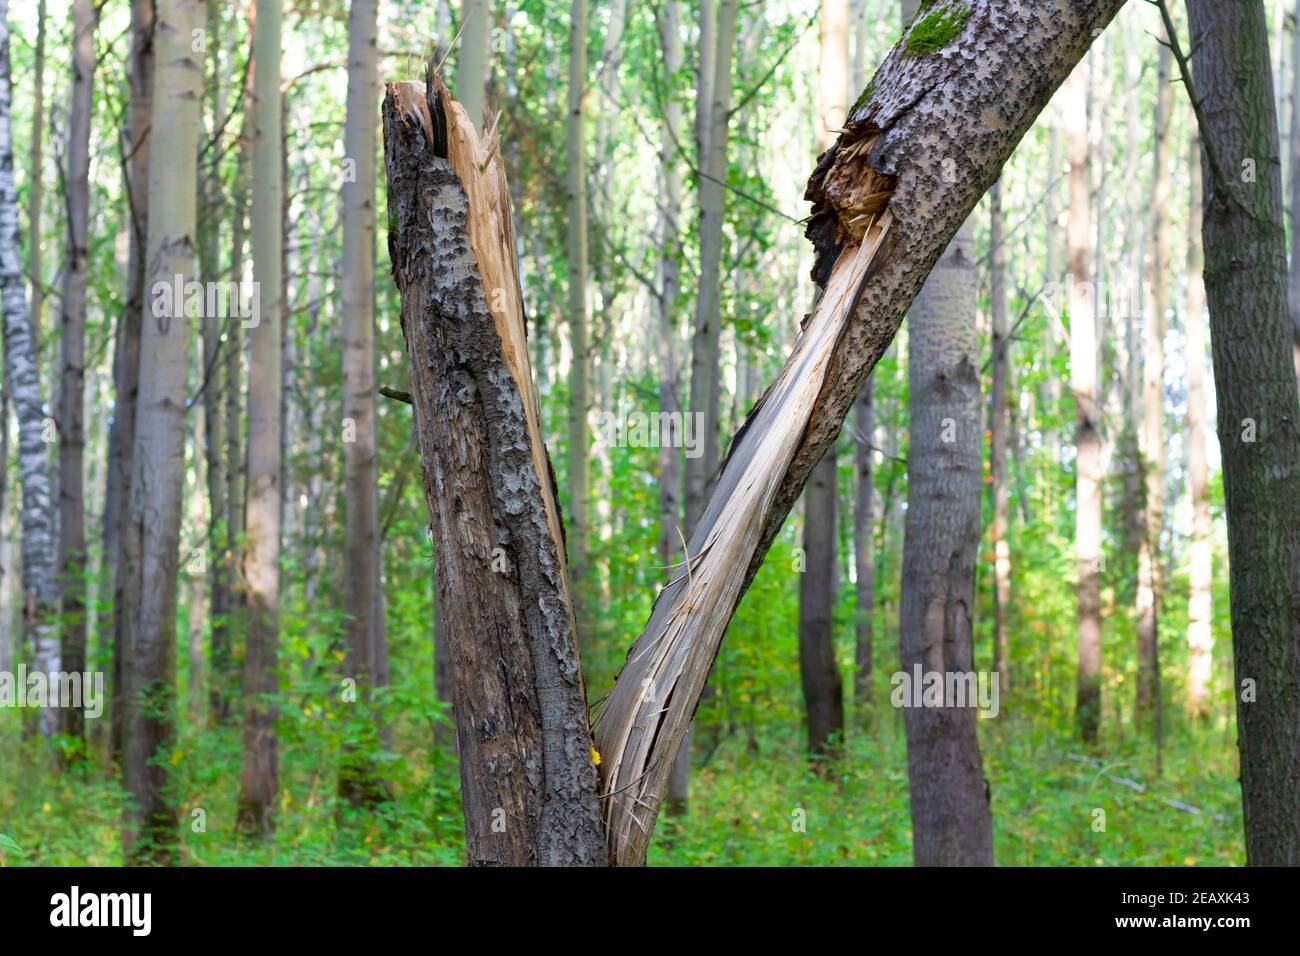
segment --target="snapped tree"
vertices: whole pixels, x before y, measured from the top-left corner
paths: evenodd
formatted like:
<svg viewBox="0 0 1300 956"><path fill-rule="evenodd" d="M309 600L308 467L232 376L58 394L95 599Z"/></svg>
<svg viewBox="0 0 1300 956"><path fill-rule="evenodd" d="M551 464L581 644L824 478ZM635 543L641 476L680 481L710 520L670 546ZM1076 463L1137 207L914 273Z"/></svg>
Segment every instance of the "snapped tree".
<svg viewBox="0 0 1300 956"><path fill-rule="evenodd" d="M479 864L642 864L670 773L727 624L780 528L931 269L1051 96L1124 0L937 0L912 22L847 116L843 131L817 163L806 192L814 205L808 231L817 252L813 280L825 290L782 370L733 439L717 484L689 540L681 572L661 593L596 721L593 747L566 574L563 533L529 363L509 204L495 122L480 136L438 80L389 84L383 109L393 275L399 287L426 493L437 548L439 597L446 613L469 860Z"/></svg>

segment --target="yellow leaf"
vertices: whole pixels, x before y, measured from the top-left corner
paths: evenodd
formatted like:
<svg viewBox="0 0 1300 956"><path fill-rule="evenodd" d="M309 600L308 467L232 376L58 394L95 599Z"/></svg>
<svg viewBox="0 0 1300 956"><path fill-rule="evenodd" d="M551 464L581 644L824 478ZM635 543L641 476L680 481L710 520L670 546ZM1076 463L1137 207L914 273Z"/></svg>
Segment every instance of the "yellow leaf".
<svg viewBox="0 0 1300 956"><path fill-rule="evenodd" d="M174 752L170 762L173 767L179 766L185 755L185 751L183 749L179 749Z"/></svg>
<svg viewBox="0 0 1300 956"><path fill-rule="evenodd" d="M599 766L601 762L601 755L593 745L590 750L592 762L595 766Z"/></svg>
<svg viewBox="0 0 1300 956"><path fill-rule="evenodd" d="M42 807L42 811L47 814L52 812L52 808L51 803L45 802Z"/></svg>

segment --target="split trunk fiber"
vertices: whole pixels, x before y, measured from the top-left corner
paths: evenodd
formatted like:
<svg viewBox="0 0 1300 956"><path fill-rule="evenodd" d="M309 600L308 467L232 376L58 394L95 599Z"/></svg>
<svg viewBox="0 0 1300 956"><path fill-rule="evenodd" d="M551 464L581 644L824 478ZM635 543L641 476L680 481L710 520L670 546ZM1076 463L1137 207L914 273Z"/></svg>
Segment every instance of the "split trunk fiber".
<svg viewBox="0 0 1300 956"><path fill-rule="evenodd" d="M688 561L662 592L598 718L593 752L566 575L563 535L528 359L508 197L493 122L481 138L439 82L389 84L384 105L392 267L400 291L426 492L437 549L440 600L447 617L470 863L641 865L669 776L726 626L775 536L934 264L1054 92L1124 0L937 0L906 31L853 108L836 143L821 156L807 189L814 206L808 232L818 251L813 279L825 289L782 372L735 436L713 493L687 546Z"/></svg>

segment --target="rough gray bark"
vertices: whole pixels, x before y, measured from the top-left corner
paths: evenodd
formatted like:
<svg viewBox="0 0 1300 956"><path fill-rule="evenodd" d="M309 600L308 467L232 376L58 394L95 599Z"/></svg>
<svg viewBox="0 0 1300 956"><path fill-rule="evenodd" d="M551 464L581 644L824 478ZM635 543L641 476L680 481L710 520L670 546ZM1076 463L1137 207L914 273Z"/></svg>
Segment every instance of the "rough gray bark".
<svg viewBox="0 0 1300 956"><path fill-rule="evenodd" d="M253 180L251 223L254 280L259 286L260 322L250 329L248 475L244 580L248 605L248 624L243 681L244 701L243 755L239 817L241 827L269 835L278 783L278 742L275 725L279 709L272 699L278 691L278 666L283 410L283 197L283 117L280 67L282 10L279 0L256 0L257 30L254 42L251 161Z"/></svg>
<svg viewBox="0 0 1300 956"><path fill-rule="evenodd" d="M201 56L191 50L192 31L201 27L203 10L199 0L160 0L156 4L158 75L149 128L169 132L153 143L148 182L150 202L146 263L147 298L142 316L138 401L128 513L123 540L124 663L124 782L130 801L124 832L124 850L129 861L168 863L175 862L176 814L168 789L169 754L174 738L177 567L185 455L184 446L190 328L193 320L179 303L164 303L153 290L193 278L196 240L196 156L203 70Z"/></svg>
<svg viewBox="0 0 1300 956"><path fill-rule="evenodd" d="M111 759L122 752L123 691L125 680L123 668L125 631L122 565L124 559L122 548L132 469L139 382L141 329L145 303L145 251L148 223L149 127L153 95L154 49L154 3L150 0L133 0L131 10L131 45L128 78L129 92L128 116L122 149L126 157L125 186L130 214L126 310L119 315L115 337L113 418L110 426L103 523L103 593L112 596L111 609L103 623L112 633L112 670L108 751Z"/></svg>
<svg viewBox="0 0 1300 956"><path fill-rule="evenodd" d="M344 273L342 280L343 324L343 415L352 428L344 443L344 608L347 619L346 675L358 681L358 702L368 701L370 686L386 672L386 633L381 585L381 547L378 504L378 474L375 397L374 296L376 98L379 91L377 43L377 4L371 0L352 0L349 17L349 65L347 115L344 137L344 154L355 162L354 176L346 178L342 188ZM354 803L374 801L386 792L375 768L358 753L349 753L340 773L340 793ZM374 712L380 739L384 735L382 714ZM486 20L485 11L479 11L479 20Z"/></svg>
<svg viewBox="0 0 1300 956"><path fill-rule="evenodd" d="M94 39L98 12L90 0L72 0L73 34L72 85L65 150L67 230L61 317L59 412L59 533L57 566L61 577L61 654L63 670L84 672L86 656L85 579L85 501L83 460L85 441L83 415L85 371L85 333L88 275L90 130L96 60ZM62 732L79 740L84 736L84 706L64 709Z"/></svg>
<svg viewBox="0 0 1300 956"><path fill-rule="evenodd" d="M600 715L597 731L611 857L621 864L641 864L668 774L729 618L812 470L836 434L864 381L888 345L925 276L1064 77L1122 5L1124 0L939 0L926 17L959 5L970 10L964 25L946 46L929 54L915 54L900 40L853 109L835 148L822 157L809 188L816 205L810 227L819 252L815 278L828 289L777 382L766 392L735 439L709 506L688 545L692 569L663 591Z"/></svg>
<svg viewBox="0 0 1300 956"><path fill-rule="evenodd" d="M441 608L446 613L469 862L473 865L602 865L606 858L596 793L596 772L565 566L562 532L526 346L509 202L494 128L479 141L464 113L441 86L389 84L383 110L393 275L399 287L427 501L432 518Z"/></svg>
<svg viewBox="0 0 1300 956"><path fill-rule="evenodd" d="M973 224L967 224L952 241L908 313L910 440L900 616L901 671L910 675L919 664L923 673L962 674L973 672L974 578L980 538L982 414L979 391L978 340L975 325L975 262L973 252ZM976 709L945 700L943 707L904 706L915 864L919 866L993 865L991 813L976 733Z"/></svg>
<svg viewBox="0 0 1300 956"><path fill-rule="evenodd" d="M29 317L21 259L21 237L13 159L12 96L9 53L8 0L0 0L0 308L3 312L7 373L6 387L15 407L19 437L19 476L22 489L21 521L22 535L23 630L31 648L31 668L51 675L60 669L57 615L56 551L44 413L40 390L36 351ZM41 731L49 737L57 730L58 711L44 708L40 714Z"/></svg>
<svg viewBox="0 0 1300 956"><path fill-rule="evenodd" d="M1228 530L1232 630L1246 851L1250 865L1300 865L1300 414L1287 313L1286 255L1277 132L1264 10L1259 1L1228 4L1206 0L1188 0L1193 74L1203 145L1205 283L1208 302Z"/></svg>

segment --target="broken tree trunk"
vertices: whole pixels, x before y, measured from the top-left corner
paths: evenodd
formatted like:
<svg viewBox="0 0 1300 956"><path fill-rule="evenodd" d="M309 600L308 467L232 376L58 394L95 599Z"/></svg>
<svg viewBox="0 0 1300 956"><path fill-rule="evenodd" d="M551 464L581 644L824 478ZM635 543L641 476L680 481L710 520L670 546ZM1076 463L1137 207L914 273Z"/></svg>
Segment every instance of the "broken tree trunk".
<svg viewBox="0 0 1300 956"><path fill-rule="evenodd" d="M642 864L669 775L729 619L780 527L937 259L1051 96L1125 0L938 0L907 31L852 109L837 143L823 154L808 186L814 205L809 232L818 250L814 278L825 290L783 370L736 435L715 491L687 547L688 561L663 591L600 715L597 732L605 832L600 834L584 698L568 595L559 514L540 431L526 348L507 197L493 126L480 141L467 134L468 120L439 85L390 84L384 107L392 266L402 297L427 498L438 543L439 589L448 622L469 851L472 862L596 863L605 851L617 865Z"/></svg>
<svg viewBox="0 0 1300 956"><path fill-rule="evenodd" d="M888 345L931 268L1058 86L1121 7L1124 0L939 0L907 30L852 109L836 145L821 156L807 192L815 204L809 230L818 253L813 276L826 290L783 369L734 438L717 487L688 545L688 565L658 597L648 625L634 646L596 724L605 815L612 859L621 864L641 864L671 764L731 615L817 462L834 438L865 379Z"/></svg>
<svg viewBox="0 0 1300 956"><path fill-rule="evenodd" d="M509 201L494 119L480 138L464 109L452 100L438 79L429 83L389 83L383 109L393 275L402 294L402 326L407 345L426 496L436 544L440 610L446 615L469 862L474 865L603 865L606 859L596 792L596 772L566 571L561 523L529 360Z"/></svg>

